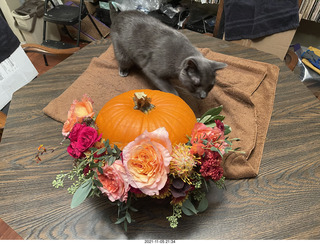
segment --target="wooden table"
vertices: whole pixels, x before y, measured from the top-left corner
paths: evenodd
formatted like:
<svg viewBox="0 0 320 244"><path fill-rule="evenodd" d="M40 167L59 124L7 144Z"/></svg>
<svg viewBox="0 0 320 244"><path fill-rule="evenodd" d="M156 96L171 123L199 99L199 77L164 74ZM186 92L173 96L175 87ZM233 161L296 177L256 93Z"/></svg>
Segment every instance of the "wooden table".
<svg viewBox="0 0 320 244"><path fill-rule="evenodd" d="M54 189L51 184L56 175L62 170L66 172L71 169L72 159L66 154L66 146L47 156L50 160L37 164L33 159L40 144L53 147L59 144L62 125L43 114L42 109L53 99L62 93L87 67L92 57L98 56L107 49L108 45L105 41L92 43L67 59L14 94L11 104L0 148L0 217L25 239L165 239L169 240L178 239L320 239L320 166L319 162L320 142L320 103L311 93L277 57L255 50L189 31L183 31L197 47L209 47L214 51L235 56L275 64L281 68L277 87L274 107L265 145L259 176L253 179L235 180L226 180L226 191L212 188L209 199L210 205L207 211L196 216L182 218L177 229L171 229L166 219L171 213L171 208L166 205L145 203L139 203L140 211L133 216L136 222L130 226L127 233L123 231L122 227L114 224L117 208L107 203L103 198L86 200L83 204L74 209L69 208L72 196L67 193L66 189Z"/></svg>

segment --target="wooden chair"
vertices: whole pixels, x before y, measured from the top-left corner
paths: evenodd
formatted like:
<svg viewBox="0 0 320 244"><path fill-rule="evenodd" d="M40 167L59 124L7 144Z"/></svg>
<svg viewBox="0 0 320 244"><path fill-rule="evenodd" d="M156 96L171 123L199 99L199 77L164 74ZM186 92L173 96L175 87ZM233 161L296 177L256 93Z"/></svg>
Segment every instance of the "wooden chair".
<svg viewBox="0 0 320 244"><path fill-rule="evenodd" d="M35 44L26 44L22 45L23 49L27 52L35 52L42 53L43 55L46 66L49 66L45 55L70 55L79 50L81 27L81 20L88 16L93 25L101 37L102 38L103 36L96 24L89 13L84 2L84 0L80 0L80 3L78 7L73 6L69 5L55 5L52 0L45 0L43 22L44 20L43 29L43 41L41 45ZM64 42L51 40L46 38L47 26L47 22L63 25L69 36L73 39L68 30L65 26L77 26L78 32L77 30L76 45ZM51 4L52 8L49 8L49 1Z"/></svg>

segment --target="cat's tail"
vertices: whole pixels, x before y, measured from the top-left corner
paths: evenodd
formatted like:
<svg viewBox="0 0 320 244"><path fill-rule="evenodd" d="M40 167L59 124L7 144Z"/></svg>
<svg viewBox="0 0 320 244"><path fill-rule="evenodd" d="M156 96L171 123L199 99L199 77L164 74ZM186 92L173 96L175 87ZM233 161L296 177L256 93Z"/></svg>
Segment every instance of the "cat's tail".
<svg viewBox="0 0 320 244"><path fill-rule="evenodd" d="M114 5L114 4L113 2L109 2L110 14L110 18L112 23L118 14L119 13Z"/></svg>

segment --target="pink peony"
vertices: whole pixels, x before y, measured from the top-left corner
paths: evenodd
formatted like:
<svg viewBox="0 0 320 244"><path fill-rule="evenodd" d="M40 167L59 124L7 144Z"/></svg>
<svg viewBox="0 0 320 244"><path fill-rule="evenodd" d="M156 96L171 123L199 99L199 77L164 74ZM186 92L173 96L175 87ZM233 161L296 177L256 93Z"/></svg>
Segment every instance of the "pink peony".
<svg viewBox="0 0 320 244"><path fill-rule="evenodd" d="M129 183L131 186L140 190L147 195L159 195L159 191L164 187L168 179L169 165L172 158L170 155L172 151L172 146L169 139L169 135L165 128L161 127L151 133L146 131L131 142L124 148L122 153L124 166L127 170Z"/></svg>
<svg viewBox="0 0 320 244"><path fill-rule="evenodd" d="M103 187L99 187L99 188L102 193L107 195L110 201L114 202L114 201L118 200L122 202L127 202L128 192L130 188L126 171L121 161L122 160L116 160L110 167L107 163L102 169L103 169L103 174L98 173L98 178L101 183L102 183Z"/></svg>

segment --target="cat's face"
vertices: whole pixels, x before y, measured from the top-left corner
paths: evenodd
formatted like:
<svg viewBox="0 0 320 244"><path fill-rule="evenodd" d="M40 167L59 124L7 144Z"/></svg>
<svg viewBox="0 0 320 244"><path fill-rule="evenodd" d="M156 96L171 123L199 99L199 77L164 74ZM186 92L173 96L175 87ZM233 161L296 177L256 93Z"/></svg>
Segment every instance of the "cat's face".
<svg viewBox="0 0 320 244"><path fill-rule="evenodd" d="M199 99L203 99L207 97L208 93L211 91L214 86L216 78L216 70L221 69L227 66L226 64L214 61L209 60L203 57L190 57L183 61L182 69L179 76L179 79L185 88L187 88L189 92Z"/></svg>

